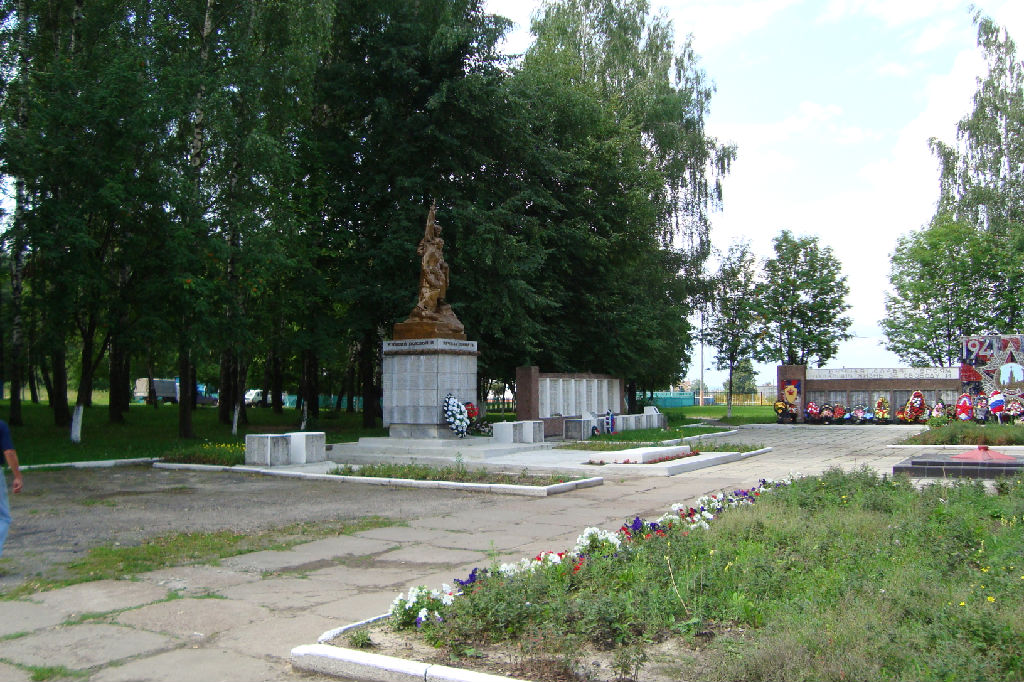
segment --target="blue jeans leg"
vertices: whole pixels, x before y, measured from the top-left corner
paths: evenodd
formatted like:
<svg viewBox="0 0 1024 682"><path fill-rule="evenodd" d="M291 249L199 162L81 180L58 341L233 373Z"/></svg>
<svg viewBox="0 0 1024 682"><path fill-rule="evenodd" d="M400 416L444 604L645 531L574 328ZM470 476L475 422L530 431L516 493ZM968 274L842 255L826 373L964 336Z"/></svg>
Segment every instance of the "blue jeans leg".
<svg viewBox="0 0 1024 682"><path fill-rule="evenodd" d="M6 482L2 469L0 469L0 556L2 556L3 547L7 536L11 520Z"/></svg>

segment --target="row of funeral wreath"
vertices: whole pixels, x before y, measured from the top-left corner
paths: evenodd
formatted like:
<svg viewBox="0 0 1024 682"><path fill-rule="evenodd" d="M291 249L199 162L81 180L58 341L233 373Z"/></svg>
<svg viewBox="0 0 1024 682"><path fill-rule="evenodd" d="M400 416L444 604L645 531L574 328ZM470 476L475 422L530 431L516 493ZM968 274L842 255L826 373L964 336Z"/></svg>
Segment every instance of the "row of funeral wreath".
<svg viewBox="0 0 1024 682"><path fill-rule="evenodd" d="M892 413L888 399L883 396L879 396L872 408L859 403L850 409L840 403L826 402L820 405L815 402L808 402L803 410L805 423L826 424L857 424L924 423L933 418L984 423L990 420L1004 423L1019 420L1024 414L1024 402L1016 396L1005 397L1001 391L995 389L989 396L962 393L955 405L946 405L939 401L932 406L927 406L922 391L914 391L905 405ZM796 404L780 400L773 403L778 423L796 422L798 414Z"/></svg>

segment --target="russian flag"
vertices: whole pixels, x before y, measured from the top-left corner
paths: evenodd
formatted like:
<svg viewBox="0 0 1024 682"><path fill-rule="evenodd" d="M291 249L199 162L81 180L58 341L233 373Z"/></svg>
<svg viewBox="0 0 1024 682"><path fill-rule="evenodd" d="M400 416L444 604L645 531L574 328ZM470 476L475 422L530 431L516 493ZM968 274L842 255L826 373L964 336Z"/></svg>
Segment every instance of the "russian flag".
<svg viewBox="0 0 1024 682"><path fill-rule="evenodd" d="M991 392L989 399L989 410L994 414L998 414L1004 411L1004 396L998 389Z"/></svg>

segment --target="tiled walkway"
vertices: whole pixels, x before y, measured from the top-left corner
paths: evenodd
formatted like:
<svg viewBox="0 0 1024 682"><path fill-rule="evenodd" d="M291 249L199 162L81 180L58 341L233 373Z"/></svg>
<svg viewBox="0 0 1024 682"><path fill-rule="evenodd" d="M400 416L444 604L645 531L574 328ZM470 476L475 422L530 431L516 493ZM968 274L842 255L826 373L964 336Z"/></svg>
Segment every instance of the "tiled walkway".
<svg viewBox="0 0 1024 682"><path fill-rule="evenodd" d="M761 477L781 478L792 473L815 474L834 466L849 469L865 465L887 473L908 453L886 447L913 432L905 427L765 425L742 427L723 441L771 446L771 452L740 461L670 477L618 476L609 471L604 485L546 498L484 496L442 515L410 516L408 526L383 528L303 544L286 551L265 551L226 559L219 567L197 566L166 569L138 576L137 580L87 583L35 595L23 600L0 603L0 642L0 680L30 680L32 668L59 666L86 673L91 682L139 680L309 680L291 669L288 652L296 645L312 643L326 630L385 612L396 594L414 584L438 586L497 556L506 560L571 546L584 526L615 528L627 517L661 515L675 502L687 502L709 492L753 485ZM516 467L578 462L581 453L570 451L538 451L487 460ZM398 494L383 488L380 495Z"/></svg>

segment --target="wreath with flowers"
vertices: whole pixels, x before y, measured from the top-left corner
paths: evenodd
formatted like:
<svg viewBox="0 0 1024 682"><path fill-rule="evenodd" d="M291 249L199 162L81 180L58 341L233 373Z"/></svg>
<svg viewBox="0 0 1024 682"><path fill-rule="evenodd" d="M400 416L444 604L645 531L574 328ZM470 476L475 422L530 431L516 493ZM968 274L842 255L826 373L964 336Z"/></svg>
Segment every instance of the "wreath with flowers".
<svg viewBox="0 0 1024 682"><path fill-rule="evenodd" d="M805 414L807 420L814 421L818 419L820 412L819 406L815 402L811 401L812 402L808 402L805 408Z"/></svg>
<svg viewBox="0 0 1024 682"><path fill-rule="evenodd" d="M448 393L443 400L442 407L444 417L449 427L459 438L463 438L467 435L470 419L468 414L467 407L457 400L453 394Z"/></svg>
<svg viewBox="0 0 1024 682"><path fill-rule="evenodd" d="M1024 403L1019 398L1011 397L1006 402L1004 413L1015 418L1020 418L1024 413Z"/></svg>
<svg viewBox="0 0 1024 682"><path fill-rule="evenodd" d="M923 394L920 390L915 390L906 404L903 410L904 415L903 420L908 423L915 423L922 419L928 412L928 408L925 402Z"/></svg>
<svg viewBox="0 0 1024 682"><path fill-rule="evenodd" d="M877 400L875 406L875 416L877 420L884 421L889 419L889 410L890 406L887 398L881 395Z"/></svg>

